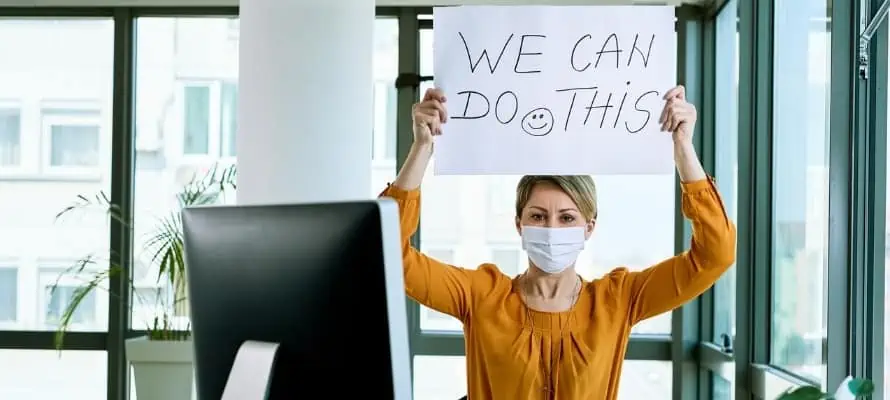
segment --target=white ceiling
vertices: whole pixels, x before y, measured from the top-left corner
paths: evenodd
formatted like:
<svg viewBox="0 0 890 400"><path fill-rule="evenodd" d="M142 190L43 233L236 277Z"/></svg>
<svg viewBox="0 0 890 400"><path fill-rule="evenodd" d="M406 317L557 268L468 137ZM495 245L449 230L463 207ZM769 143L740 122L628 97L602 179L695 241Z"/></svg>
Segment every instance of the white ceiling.
<svg viewBox="0 0 890 400"><path fill-rule="evenodd" d="M668 5L693 4L708 4L715 0L377 0L377 6L424 6L447 5L515 5L531 4L546 5L619 5L632 4L647 5L651 4ZM63 6L67 7L88 6L227 6L237 6L240 0L0 0L0 6L20 6L24 7L45 6ZM321 1L344 1L342 0L317 0Z"/></svg>

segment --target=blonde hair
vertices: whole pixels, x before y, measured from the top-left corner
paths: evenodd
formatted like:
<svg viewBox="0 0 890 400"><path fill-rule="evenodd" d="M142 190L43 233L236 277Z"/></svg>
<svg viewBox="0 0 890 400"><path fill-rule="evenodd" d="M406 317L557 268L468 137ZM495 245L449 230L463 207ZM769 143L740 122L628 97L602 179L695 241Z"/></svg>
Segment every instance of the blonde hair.
<svg viewBox="0 0 890 400"><path fill-rule="evenodd" d="M558 187L571 198L578 208L583 217L587 220L591 220L597 218L597 197L595 184L591 176L587 175L526 175L521 178L517 186L516 193L516 213L517 217L521 217L522 211L527 204L536 185L540 183L549 183Z"/></svg>

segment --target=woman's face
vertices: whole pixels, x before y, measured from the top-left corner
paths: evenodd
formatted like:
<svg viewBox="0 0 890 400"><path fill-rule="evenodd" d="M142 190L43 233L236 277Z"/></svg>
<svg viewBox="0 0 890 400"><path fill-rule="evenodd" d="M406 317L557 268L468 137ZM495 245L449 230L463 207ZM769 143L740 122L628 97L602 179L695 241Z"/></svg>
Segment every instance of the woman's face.
<svg viewBox="0 0 890 400"><path fill-rule="evenodd" d="M571 227L586 227L585 237L589 239L594 227L594 221L585 219L572 199L556 185L546 182L542 182L535 185L532 191L528 202L523 209L521 215L516 218L516 230L521 233L521 226L530 226L556 228Z"/></svg>

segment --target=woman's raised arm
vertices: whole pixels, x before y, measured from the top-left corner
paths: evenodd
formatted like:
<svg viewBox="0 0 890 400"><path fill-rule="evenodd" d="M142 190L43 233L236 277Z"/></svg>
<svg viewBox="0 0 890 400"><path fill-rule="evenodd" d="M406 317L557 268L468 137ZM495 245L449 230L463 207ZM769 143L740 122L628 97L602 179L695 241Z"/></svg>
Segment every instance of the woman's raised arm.
<svg viewBox="0 0 890 400"><path fill-rule="evenodd" d="M435 89L429 89L425 95L424 99L414 107L414 143L395 181L380 194L395 200L398 205L400 220L402 253L406 291L407 295L425 306L450 315L463 321L468 319L471 309L473 286L487 280L483 272L455 267L426 256L411 245L411 238L417 231L420 213L420 185L431 158L433 149L433 137L441 134L441 126L446 120L445 100L440 91Z"/></svg>
<svg viewBox="0 0 890 400"><path fill-rule="evenodd" d="M676 168L681 182L682 196L681 205L684 216L690 220L692 227L692 238L689 250L640 272L629 273L626 269L616 270L611 274L628 305L629 323L634 324L645 319L678 307L699 295L712 286L735 261L736 228L729 218L715 183L707 176L695 151L692 140L697 115L695 107L686 101L684 88L679 86L669 90L665 96L666 103L659 121L662 125L662 130L672 134Z"/></svg>

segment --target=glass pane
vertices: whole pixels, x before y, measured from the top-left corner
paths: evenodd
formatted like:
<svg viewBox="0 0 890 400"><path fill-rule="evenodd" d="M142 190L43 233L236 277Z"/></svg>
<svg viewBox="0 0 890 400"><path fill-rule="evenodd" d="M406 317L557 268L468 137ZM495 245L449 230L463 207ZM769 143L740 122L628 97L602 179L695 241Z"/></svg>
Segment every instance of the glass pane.
<svg viewBox="0 0 890 400"><path fill-rule="evenodd" d="M414 356L414 386L413 391L415 400L456 400L467 394L465 356ZM624 399L670 400L672 396L672 370L670 361L624 361L619 387L618 399Z"/></svg>
<svg viewBox="0 0 890 400"><path fill-rule="evenodd" d="M624 362L619 385L618 399L672 400L672 363L668 361L628 360Z"/></svg>
<svg viewBox="0 0 890 400"><path fill-rule="evenodd" d="M739 78L738 59L737 0L730 0L723 8L716 20L716 41L715 68L717 76L731 75L734 79L715 79L715 98L716 166L715 177L718 182L726 208L732 220L736 221L738 186L738 82ZM735 294L736 268L732 267L715 285L714 294L714 328L712 340L721 342L724 334L728 338L735 338Z"/></svg>
<svg viewBox="0 0 890 400"><path fill-rule="evenodd" d="M186 85L184 89L183 131L184 141L184 152L187 154L207 154L209 150L210 120L211 116L210 111L211 106L210 91L210 85ZM222 100L217 106L222 107Z"/></svg>
<svg viewBox="0 0 890 400"><path fill-rule="evenodd" d="M222 156L227 157L234 157L236 154L236 133L238 129L238 87L237 83L229 82L223 82L221 85L221 136L220 140L222 148Z"/></svg>
<svg viewBox="0 0 890 400"><path fill-rule="evenodd" d="M55 166L90 167L98 166L99 160L99 151L100 131L99 126L90 126L66 125L58 124L51 127L51 150L50 165Z"/></svg>
<svg viewBox="0 0 890 400"><path fill-rule="evenodd" d="M167 274L159 280L160 259L153 258L156 253L175 252L176 243L168 233L179 230L178 212L183 205L210 204L232 204L234 200L234 149L234 137L237 126L238 54L238 36L231 31L230 17L202 17L198 18L139 18L136 22L137 35L136 92L135 110L136 128L136 150L134 236L134 277L132 326L136 329L148 329L156 318L169 317L177 327L185 328L187 324L184 291L175 289Z"/></svg>
<svg viewBox="0 0 890 400"><path fill-rule="evenodd" d="M398 40L399 34L397 18L378 18L375 23L374 56L374 116L372 166L372 195L376 196L387 184L395 179L396 173L396 143L397 129L396 125L397 103L397 91L395 87L395 80L398 75Z"/></svg>
<svg viewBox="0 0 890 400"><path fill-rule="evenodd" d="M794 0L777 2L775 7L774 96L774 148L772 169L774 186L772 328L771 363L823 384L825 377L823 345L826 336L828 175L828 159L830 31L826 19L829 13L827 0Z"/></svg>
<svg viewBox="0 0 890 400"><path fill-rule="evenodd" d="M18 317L18 268L11 266L0 266L0 328L4 328L5 326L14 324Z"/></svg>
<svg viewBox="0 0 890 400"><path fill-rule="evenodd" d="M71 302L71 291L87 286L95 274L108 269L109 222L100 192L108 193L110 182L111 103L113 79L114 23L108 19L0 19L0 54L4 55L0 68L0 178L0 191L0 267L15 267L15 278L4 275L6 286L11 278L17 280L13 300L8 293L0 294L0 328L12 330L51 330L56 328L58 316ZM103 281L77 309L71 330L99 331L107 329L107 284ZM55 294L52 289L57 282L60 288ZM65 270L73 267L77 268L63 275ZM70 206L76 207L58 216ZM13 170L3 166L17 165Z"/></svg>
<svg viewBox="0 0 890 400"><path fill-rule="evenodd" d="M16 106L6 105L0 104L0 168L5 167L19 166L21 162L21 113L20 108Z"/></svg>
<svg viewBox="0 0 890 400"><path fill-rule="evenodd" d="M237 131L238 53L238 24L231 17L201 18L138 18L137 23L136 103L135 252L132 326L136 329L148 328L156 316L169 315L179 327L187 327L187 311L184 306L184 292L173 290L173 285L165 279L158 280L159 263L151 258L160 249L154 238L164 237L168 221L175 221L183 203L191 204L200 203L231 204L235 202L234 176L229 173L236 163L235 135ZM376 110L374 135L383 138L379 157L372 161L374 195L395 177L395 147L394 100L388 98L382 109ZM378 19L376 23L375 80L385 89L393 88L397 74L398 24L396 19ZM218 185L208 183L220 184L228 189L220 191ZM188 80L177 78L187 76Z"/></svg>
<svg viewBox="0 0 890 400"><path fill-rule="evenodd" d="M634 270L642 269L674 255L675 176L671 175L595 176L599 213L594 234L577 261L577 271L587 279L598 278L619 265ZM466 268L473 268L502 255L494 252L509 249L521 251L520 237L515 228L515 189L520 176L434 176L432 166L424 179L424 199L421 212L421 250L427 252L431 249L452 249L453 263ZM633 333L670 334L671 313L665 313L634 326ZM432 75L432 30L420 30L420 66L422 75ZM444 320L425 317L438 314L424 311L421 320L421 329L461 331L460 322L448 316ZM502 272L514 276L528 268L524 254L516 264L498 265ZM421 85L421 95L431 84Z"/></svg>
<svg viewBox="0 0 890 400"><path fill-rule="evenodd" d="M95 400L107 398L107 383L106 374L107 356L105 351L68 351L60 352L53 350L0 350L0 399L35 399Z"/></svg>
<svg viewBox="0 0 890 400"><path fill-rule="evenodd" d="M712 396L712 400L734 400L735 396L735 392L733 382L725 379L719 375L710 373L711 378Z"/></svg>

